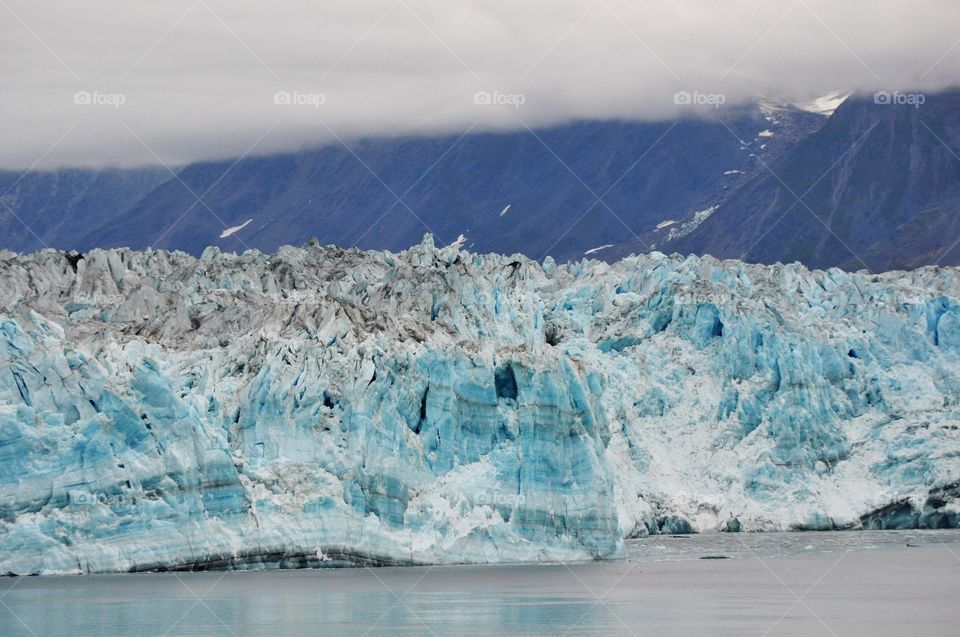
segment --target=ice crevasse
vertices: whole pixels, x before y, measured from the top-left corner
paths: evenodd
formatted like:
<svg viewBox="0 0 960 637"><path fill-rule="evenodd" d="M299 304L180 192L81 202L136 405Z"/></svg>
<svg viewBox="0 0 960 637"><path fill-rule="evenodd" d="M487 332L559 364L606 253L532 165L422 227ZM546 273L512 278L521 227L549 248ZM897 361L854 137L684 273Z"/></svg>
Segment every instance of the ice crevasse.
<svg viewBox="0 0 960 637"><path fill-rule="evenodd" d="M960 517L960 280L954 268L932 268L875 275L650 254L608 264L593 260L570 264L435 248L429 235L422 244L399 254L309 246L235 255L208 249L200 259L174 251L96 250L83 255L47 250L29 255L0 253L0 573L63 573L190 569L599 559L620 555L625 537L656 533L853 528L957 527Z"/></svg>

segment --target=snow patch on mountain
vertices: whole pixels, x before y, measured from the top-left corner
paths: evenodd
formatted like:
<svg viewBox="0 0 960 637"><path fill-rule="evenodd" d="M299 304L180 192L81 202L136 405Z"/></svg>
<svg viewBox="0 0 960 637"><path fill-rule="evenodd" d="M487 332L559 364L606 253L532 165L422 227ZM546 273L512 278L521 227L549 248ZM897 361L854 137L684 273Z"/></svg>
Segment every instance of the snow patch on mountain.
<svg viewBox="0 0 960 637"><path fill-rule="evenodd" d="M244 228L251 223L254 219L249 219L240 225L227 228L220 234L219 239L227 238L238 232Z"/></svg>
<svg viewBox="0 0 960 637"><path fill-rule="evenodd" d="M851 92L835 91L809 101L795 104L796 107L809 112L827 116L832 115L835 111L851 94Z"/></svg>
<svg viewBox="0 0 960 637"><path fill-rule="evenodd" d="M718 204L702 210L695 212L690 220L684 223L678 228L671 228L666 241L670 241L687 236L695 230L719 208Z"/></svg>
<svg viewBox="0 0 960 637"><path fill-rule="evenodd" d="M596 253L614 246L614 244L604 244L606 245L599 246L588 250L583 253L586 255L588 255Z"/></svg>

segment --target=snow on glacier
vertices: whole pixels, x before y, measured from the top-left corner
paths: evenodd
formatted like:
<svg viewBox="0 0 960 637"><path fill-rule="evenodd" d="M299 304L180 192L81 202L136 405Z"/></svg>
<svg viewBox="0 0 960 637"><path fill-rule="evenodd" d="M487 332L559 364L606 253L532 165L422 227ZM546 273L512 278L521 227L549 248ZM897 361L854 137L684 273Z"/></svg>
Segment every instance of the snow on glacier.
<svg viewBox="0 0 960 637"><path fill-rule="evenodd" d="M910 526L957 526L960 495L960 278L950 267L873 275L649 254L609 264L589 260L567 265L435 247L430 239L400 254L312 246L234 255L209 247L200 259L164 251L96 250L81 257L48 250L29 255L0 255L0 573L62 573L142 570L595 559L620 555L623 537L649 533Z"/></svg>

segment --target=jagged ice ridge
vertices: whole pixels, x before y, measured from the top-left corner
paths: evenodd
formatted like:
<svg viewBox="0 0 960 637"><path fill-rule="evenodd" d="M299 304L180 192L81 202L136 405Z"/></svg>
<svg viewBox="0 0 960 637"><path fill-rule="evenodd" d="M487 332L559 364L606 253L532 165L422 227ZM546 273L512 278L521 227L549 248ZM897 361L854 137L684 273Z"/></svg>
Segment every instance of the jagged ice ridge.
<svg viewBox="0 0 960 637"><path fill-rule="evenodd" d="M209 248L199 260L180 252L97 250L81 256L48 250L29 255L0 252L0 573L62 573L184 569L596 559L619 555L623 538L650 533L957 525L960 508L960 277L952 267L872 275L649 254L610 264L590 260L569 265L435 248L430 238L400 255L317 246L233 255Z"/></svg>

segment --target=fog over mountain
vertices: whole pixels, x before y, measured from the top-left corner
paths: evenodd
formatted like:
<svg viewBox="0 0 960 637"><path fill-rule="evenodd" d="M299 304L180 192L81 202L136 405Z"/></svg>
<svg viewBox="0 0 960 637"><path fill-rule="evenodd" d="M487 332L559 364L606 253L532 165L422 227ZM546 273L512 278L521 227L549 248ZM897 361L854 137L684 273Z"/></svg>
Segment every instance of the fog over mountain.
<svg viewBox="0 0 960 637"><path fill-rule="evenodd" d="M719 99L729 105L766 98L784 102L809 100L832 90L936 90L955 84L960 54L960 11L953 0L924 1L922 13L911 2L800 0L714 3L610 0L458 3L416 0L361 0L347 4L200 0L148 3L4 0L0 7L0 58L5 80L0 88L4 143L0 151L0 168L12 169L176 164L284 151L369 136L535 128L580 119L634 118L663 121L710 108ZM674 103L681 90L701 106Z"/></svg>

